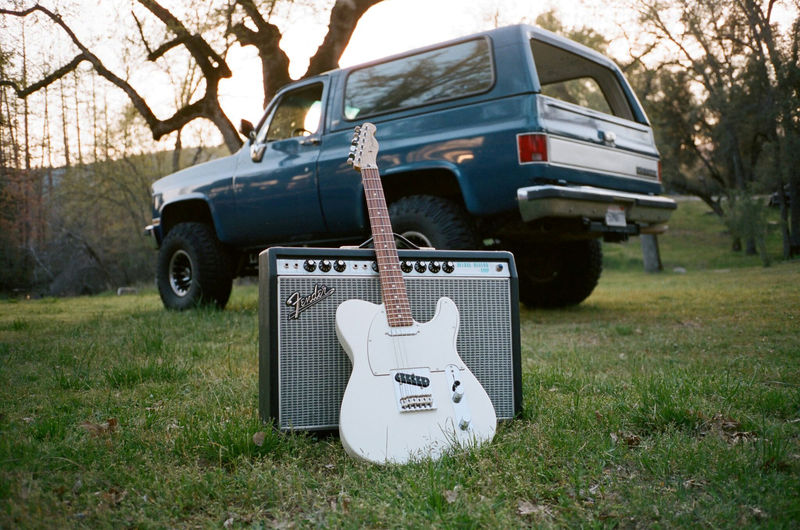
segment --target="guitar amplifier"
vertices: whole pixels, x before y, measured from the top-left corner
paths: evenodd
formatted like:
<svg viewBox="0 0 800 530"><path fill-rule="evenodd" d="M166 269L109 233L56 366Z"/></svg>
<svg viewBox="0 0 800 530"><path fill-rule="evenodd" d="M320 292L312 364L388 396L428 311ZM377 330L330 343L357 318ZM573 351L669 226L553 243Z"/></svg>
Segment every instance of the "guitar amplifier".
<svg viewBox="0 0 800 530"><path fill-rule="evenodd" d="M259 255L259 411L263 421L271 421L281 430L337 430L341 403L351 370L351 363L338 341L335 329L335 313L339 304L350 299L361 299L377 304L382 302L374 250L272 247ZM460 356L488 393L499 419L510 419L521 410L521 385L518 288L513 255L507 252L427 250L398 250L413 316L417 322L426 322L433 318L437 300L446 295L456 303L461 316L456 348Z"/></svg>

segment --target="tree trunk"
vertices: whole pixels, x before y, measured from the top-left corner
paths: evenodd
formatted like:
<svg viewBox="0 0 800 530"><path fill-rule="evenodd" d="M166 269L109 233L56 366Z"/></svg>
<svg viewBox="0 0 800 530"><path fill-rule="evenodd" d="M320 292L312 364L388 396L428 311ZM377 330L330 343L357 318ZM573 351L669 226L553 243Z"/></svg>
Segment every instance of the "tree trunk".
<svg viewBox="0 0 800 530"><path fill-rule="evenodd" d="M63 143L65 161L65 165L68 169L71 166L68 136L67 111L68 113L67 102L64 89L64 83L63 79L59 79L59 88L61 103L61 111Z"/></svg>
<svg viewBox="0 0 800 530"><path fill-rule="evenodd" d="M786 203L786 194L783 188L784 187L782 182L780 182L780 187L777 193L779 201L780 213L780 225L782 240L783 258L788 259L792 257L791 246L791 235L789 231L789 210Z"/></svg>
<svg viewBox="0 0 800 530"><path fill-rule="evenodd" d="M795 168L795 174L791 176L790 180L789 191L790 226L791 252L792 256L800 255L800 172Z"/></svg>
<svg viewBox="0 0 800 530"><path fill-rule="evenodd" d="M746 245L745 254L749 256L753 256L758 254L757 246L756 243L756 239L752 237L748 237L746 240Z"/></svg>
<svg viewBox="0 0 800 530"><path fill-rule="evenodd" d="M180 160L182 149L181 128L176 133L176 140L172 155L172 171L177 172L180 168Z"/></svg>

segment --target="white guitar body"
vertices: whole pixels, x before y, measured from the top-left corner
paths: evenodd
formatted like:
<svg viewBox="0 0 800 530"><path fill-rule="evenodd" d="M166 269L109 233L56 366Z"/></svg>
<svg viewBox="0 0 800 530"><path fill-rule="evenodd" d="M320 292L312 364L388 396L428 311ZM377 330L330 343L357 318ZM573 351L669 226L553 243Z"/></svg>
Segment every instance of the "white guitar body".
<svg viewBox="0 0 800 530"><path fill-rule="evenodd" d="M361 300L349 300L339 305L336 315L336 330L340 342L352 362L353 368L341 405L339 428L341 441L348 454L375 463L401 463L420 458L437 458L449 448L474 446L492 440L496 427L496 414L488 394L457 353L456 342L459 325L459 314L456 305L448 298L440 298L432 321L399 328L389 326L384 305L377 305Z"/></svg>

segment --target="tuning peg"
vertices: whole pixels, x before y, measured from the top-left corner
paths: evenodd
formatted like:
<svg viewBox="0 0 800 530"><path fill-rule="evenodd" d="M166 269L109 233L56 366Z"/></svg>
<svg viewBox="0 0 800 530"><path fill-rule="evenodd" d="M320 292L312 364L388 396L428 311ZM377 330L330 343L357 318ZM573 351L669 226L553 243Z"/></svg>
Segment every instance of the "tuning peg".
<svg viewBox="0 0 800 530"><path fill-rule="evenodd" d="M357 134L361 133L360 132L361 127L357 125L356 127L355 125L354 132Z"/></svg>

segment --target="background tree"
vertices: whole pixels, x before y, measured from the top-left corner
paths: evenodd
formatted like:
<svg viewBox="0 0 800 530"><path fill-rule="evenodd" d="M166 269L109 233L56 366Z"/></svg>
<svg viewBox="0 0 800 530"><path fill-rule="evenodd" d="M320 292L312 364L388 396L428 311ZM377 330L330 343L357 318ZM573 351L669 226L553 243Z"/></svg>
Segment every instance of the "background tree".
<svg viewBox="0 0 800 530"><path fill-rule="evenodd" d="M71 58L59 61L57 50L66 48L54 45L34 58L26 58L24 48L10 39L0 39L0 260L3 266L0 290L40 285L53 295L90 292L152 278L152 249L141 230L150 217L150 183L164 174L223 153L202 144L187 150L182 137L189 126L196 131L201 122L218 131L228 152L238 149L243 141L219 104L219 83L233 74L226 60L231 47L237 44L257 46L264 68L264 93L267 98L290 80L288 59L279 46L282 31L272 17L282 13L281 6L298 5L303 1L222 0L188 7L152 0L135 0L129 12L118 12L114 36L118 47L102 46L90 37L80 37L79 14L70 14L71 3L32 5L0 9L0 28L17 21L18 27L42 29L64 37L73 48ZM335 0L323 7L307 1L316 10L330 8L329 31L307 68L306 76L335 67L361 15L380 0ZM167 81L173 97L152 92L141 81L140 71L149 71ZM109 83L129 101L124 109L109 103L104 83ZM36 142L33 146L28 140L28 108L38 108ZM169 136L174 138L172 153L158 152L153 141ZM63 160L64 167L53 170L53 160ZM38 221L37 230L31 230L31 219Z"/></svg>
<svg viewBox="0 0 800 530"><path fill-rule="evenodd" d="M734 247L740 247L740 237L746 240L748 252L754 253L764 246L759 240L764 232L761 228L744 233L742 227L765 222L763 215L743 198L783 188L782 183L789 182L790 197L797 197L797 160L791 147L797 140L797 84L792 82L797 70L797 19L789 33L783 35L771 19L777 0L636 0L636 6L642 28L649 28L651 43L647 51L660 48L664 57L649 67L639 60L631 62L628 71L645 103L659 140L666 184L674 190L698 196L728 223L734 236ZM795 240L800 234L794 225L800 213L792 210L792 225L784 221L784 254L788 257L798 250Z"/></svg>
<svg viewBox="0 0 800 530"><path fill-rule="evenodd" d="M235 0L224 8L209 12L209 16L219 17L221 11L227 15L224 21L194 21L193 27L155 0L136 0L148 15L158 20L166 31L160 44L150 43L153 38L144 33L149 26L143 19L143 14L133 10L131 16L138 29L148 62L161 60L177 48L181 48L190 55L202 75L204 88L202 96L175 109L170 117L163 119L158 118L143 95L122 76L114 72L83 42L62 16L40 3L24 9L0 9L0 15L19 17L42 15L67 35L78 53L72 60L33 83L21 83L8 79L0 80L0 84L13 87L19 97L23 98L51 84L76 69L81 62L88 61L99 75L124 92L136 110L141 114L156 140L166 135L180 130L191 121L201 118L211 121L220 132L226 145L231 152L238 150L243 143L230 119L224 113L219 102L219 85L221 80L233 76L225 57L231 42L226 36L233 35L244 45L254 45L258 50L262 64L265 100L290 79L288 74L289 60L279 46L281 34L277 26L269 22L269 16L277 2L273 1L257 3L253 0ZM358 20L365 11L381 0L336 0L331 10L329 31L317 52L312 58L306 75L312 75L336 66ZM228 30L218 42L203 35L215 36L213 29L225 23ZM265 8L267 13L266 19L262 14ZM244 14L236 21L240 11Z"/></svg>

